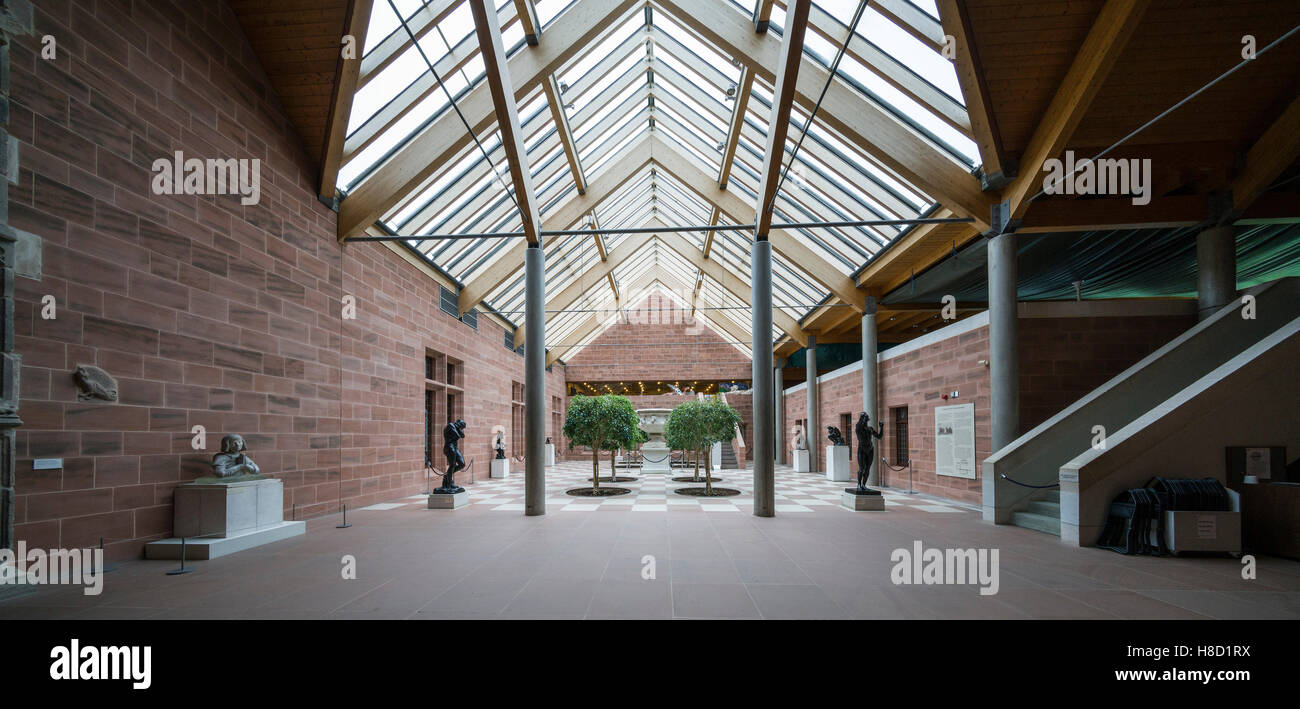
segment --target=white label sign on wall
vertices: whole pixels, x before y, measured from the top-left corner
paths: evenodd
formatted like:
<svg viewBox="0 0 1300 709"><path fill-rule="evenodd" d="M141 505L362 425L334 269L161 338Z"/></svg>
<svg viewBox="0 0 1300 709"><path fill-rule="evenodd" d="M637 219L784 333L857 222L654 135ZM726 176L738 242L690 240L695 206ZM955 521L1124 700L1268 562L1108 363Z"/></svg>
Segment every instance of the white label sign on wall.
<svg viewBox="0 0 1300 709"><path fill-rule="evenodd" d="M940 475L970 479L975 479L976 455L974 433L974 403L938 407L934 408L935 422L936 473Z"/></svg>

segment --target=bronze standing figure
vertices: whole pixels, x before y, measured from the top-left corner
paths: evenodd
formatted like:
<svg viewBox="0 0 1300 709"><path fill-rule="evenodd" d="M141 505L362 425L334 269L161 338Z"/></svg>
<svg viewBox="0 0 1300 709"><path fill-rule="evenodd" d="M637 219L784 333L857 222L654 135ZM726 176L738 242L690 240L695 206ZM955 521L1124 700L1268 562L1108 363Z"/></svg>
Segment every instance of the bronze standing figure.
<svg viewBox="0 0 1300 709"><path fill-rule="evenodd" d="M442 478L442 485L433 492L443 494L453 494L464 492L464 488L456 485L454 481L454 474L467 466L458 446L458 441L464 438L464 430L466 423L462 420L458 419L448 423L444 430L444 442L443 451L447 461L447 469Z"/></svg>
<svg viewBox="0 0 1300 709"><path fill-rule="evenodd" d="M874 447L873 438L880 439L883 433L883 423L876 429L871 428L869 416L866 412L861 412L855 427L858 443L857 451L858 459L857 482L857 490L861 493L868 491L867 482L874 457Z"/></svg>

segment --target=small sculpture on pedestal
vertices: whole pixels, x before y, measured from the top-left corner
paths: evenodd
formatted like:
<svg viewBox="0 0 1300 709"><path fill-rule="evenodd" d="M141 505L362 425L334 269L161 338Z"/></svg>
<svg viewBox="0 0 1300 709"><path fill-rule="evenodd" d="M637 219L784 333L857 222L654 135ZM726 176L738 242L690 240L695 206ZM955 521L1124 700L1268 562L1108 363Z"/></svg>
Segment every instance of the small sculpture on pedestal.
<svg viewBox="0 0 1300 709"><path fill-rule="evenodd" d="M828 434L828 439L833 446L848 446L844 439L840 430L834 426L827 426Z"/></svg>
<svg viewBox="0 0 1300 709"><path fill-rule="evenodd" d="M796 426L794 441L794 450L807 450L807 444L802 428Z"/></svg>
<svg viewBox="0 0 1300 709"><path fill-rule="evenodd" d="M506 457L505 453L506 449L503 431L498 431L495 436L494 442L495 458L498 460L504 460Z"/></svg>
<svg viewBox="0 0 1300 709"><path fill-rule="evenodd" d="M458 419L455 421L449 422L444 429L444 442L443 451L447 461L447 469L442 478L442 485L434 490L435 493L444 494L455 494L464 492L464 488L456 485L454 481L454 474L467 466L458 446L458 441L464 438L464 429L466 425L463 420Z"/></svg>
<svg viewBox="0 0 1300 709"><path fill-rule="evenodd" d="M860 415L855 427L858 443L857 453L858 457L857 484L856 490L846 490L858 494L879 494L878 491L867 489L867 482L874 458L874 446L873 439L881 439L883 431L883 423L875 429L871 428L869 415L864 411Z"/></svg>
<svg viewBox="0 0 1300 709"><path fill-rule="evenodd" d="M222 438L221 452L213 456L212 465L214 476L224 482L228 482L232 478L249 479L260 475L260 469L246 453L246 443L240 434L229 434Z"/></svg>

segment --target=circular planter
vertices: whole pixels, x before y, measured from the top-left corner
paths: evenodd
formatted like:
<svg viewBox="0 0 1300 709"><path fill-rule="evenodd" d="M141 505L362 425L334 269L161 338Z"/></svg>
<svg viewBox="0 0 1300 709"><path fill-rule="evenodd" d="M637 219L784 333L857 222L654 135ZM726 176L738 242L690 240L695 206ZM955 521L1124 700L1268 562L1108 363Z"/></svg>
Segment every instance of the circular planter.
<svg viewBox="0 0 1300 709"><path fill-rule="evenodd" d="M599 483L625 483L637 481L640 478L629 476L619 476L614 478L604 477L599 478ZM588 477L587 481L591 481L592 479Z"/></svg>
<svg viewBox="0 0 1300 709"><path fill-rule="evenodd" d="M609 487L604 487L594 490L591 488L578 488L567 490L566 494L571 496L580 497L611 497L629 494L631 490L625 488Z"/></svg>
<svg viewBox="0 0 1300 709"><path fill-rule="evenodd" d="M705 478L701 476L698 480L690 476L680 476L671 478L671 480L675 482L698 483L704 484ZM722 479L715 476L711 479L714 483L722 481Z"/></svg>
<svg viewBox="0 0 1300 709"><path fill-rule="evenodd" d="M709 492L703 487L695 488L682 488L674 490L675 494L694 497L727 497L739 495L740 491L736 489L715 487Z"/></svg>

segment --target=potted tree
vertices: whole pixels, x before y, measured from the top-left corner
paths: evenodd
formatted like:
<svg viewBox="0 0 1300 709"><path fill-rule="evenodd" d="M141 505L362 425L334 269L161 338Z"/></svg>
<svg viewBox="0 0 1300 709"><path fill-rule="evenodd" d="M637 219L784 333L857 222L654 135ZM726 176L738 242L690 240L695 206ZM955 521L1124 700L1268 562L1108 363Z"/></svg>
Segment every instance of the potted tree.
<svg viewBox="0 0 1300 709"><path fill-rule="evenodd" d="M705 439L704 413L702 404L697 400L690 400L679 405L672 410L665 424L664 434L666 442L670 449L697 454ZM693 474L689 480L685 477L673 478L674 481L685 482L683 481L699 482L699 460L696 454Z"/></svg>
<svg viewBox="0 0 1300 709"><path fill-rule="evenodd" d="M639 423L630 400L623 396L613 395L604 395L599 397L576 396L572 399L567 413L563 431L571 446L587 446L592 450L593 472L591 489L582 488L566 491L571 495L594 496L606 496L627 494L630 490L612 487L602 489L599 485L599 456L601 450L633 441Z"/></svg>
<svg viewBox="0 0 1300 709"><path fill-rule="evenodd" d="M742 422L740 415L736 410L720 398L714 397L704 402L701 407L702 426L704 430L703 438L707 441L706 450L716 443L728 442L733 439L736 431ZM706 496L712 496L711 460L706 466Z"/></svg>

